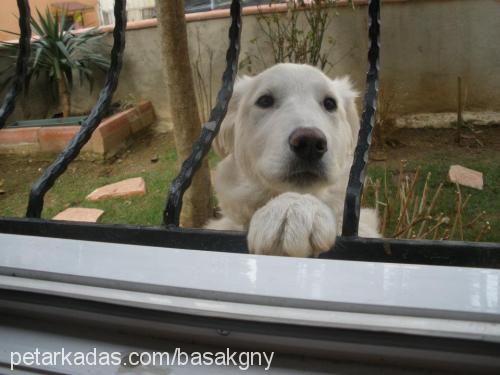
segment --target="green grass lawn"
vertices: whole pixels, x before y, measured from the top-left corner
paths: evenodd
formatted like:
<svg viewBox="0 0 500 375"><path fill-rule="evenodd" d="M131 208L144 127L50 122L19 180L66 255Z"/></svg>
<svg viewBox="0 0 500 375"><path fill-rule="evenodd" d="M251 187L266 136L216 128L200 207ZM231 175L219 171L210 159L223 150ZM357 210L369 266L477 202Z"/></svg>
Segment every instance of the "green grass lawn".
<svg viewBox="0 0 500 375"><path fill-rule="evenodd" d="M113 223L155 225L161 224L162 213L169 185L176 174L177 169L176 164L177 157L171 141L167 141L163 136L163 141L136 145L114 162L92 162L80 160L73 162L51 190L47 193L42 218L51 218L66 208L75 206L90 208L99 208L106 211L99 221L103 223ZM29 164L27 159L14 158L9 160L3 159L0 163L0 180L3 184L4 195L0 195L0 216L21 216L25 215L28 193L31 185L40 174L38 168L45 169L50 159L41 163L33 158L33 162ZM96 188L131 177L143 177L146 184L147 196L137 196L124 199L119 198L92 202L85 200L86 196ZM149 160L154 156L158 157L158 161L154 163Z"/></svg>
<svg viewBox="0 0 500 375"><path fill-rule="evenodd" d="M83 178L79 173L65 173L47 196L47 204L43 214L44 218L51 218L68 206L74 206L103 209L106 213L102 216L101 223L115 223L160 225L169 184L176 174L176 154L174 150L169 150L160 157L161 161L147 170L131 171L125 167L108 177ZM94 202L86 201L85 197L92 191L98 187L132 177L144 177L147 190L146 197L140 196L135 196L124 199L119 198Z"/></svg>
<svg viewBox="0 0 500 375"><path fill-rule="evenodd" d="M177 158L169 135L163 135L144 140L133 145L130 150L122 155L118 161L104 162L75 161L46 196L43 218L51 218L66 208L74 206L103 209L105 212L100 221L106 223L153 225L160 225L168 188L177 171ZM452 155L446 154L441 148L410 158L405 170L411 172L421 165L421 178L416 190L421 191L427 172L432 172L430 186L434 189L443 181L444 187L436 211L448 212L455 204L455 186L445 181L450 164L459 164L484 172L485 186L483 192L461 186L462 195L473 194L464 215L466 220L481 211L486 211L492 230L481 240L486 241L500 242L500 158L500 154L494 150L472 153L465 152ZM33 159L31 163L25 158L10 159L0 158L0 180L3 184L0 188L5 191L0 197L0 216L24 216L28 193L30 186L40 174L39 168L45 169L51 159L43 161ZM140 176L146 180L147 196L89 202L84 199L95 188L127 178ZM383 179L386 170L390 178L398 169L399 159L390 156L386 163L369 164L368 177ZM219 159L212 152L209 156L210 164L213 168ZM471 230L467 235L466 240L473 240L477 235L477 230ZM367 205L373 205L373 197L367 196L366 201ZM394 219L386 232L390 233L394 226ZM158 162L151 162L152 156L158 156ZM396 188L392 185L392 192Z"/></svg>
<svg viewBox="0 0 500 375"><path fill-rule="evenodd" d="M72 163L68 169L58 180L53 188L46 195L42 217L49 219L69 207L99 208L105 211L99 222L106 223L135 224L146 225L160 225L170 183L177 173L177 156L172 143L167 135L159 135L157 139L153 139L151 144L141 144L133 145L131 150L113 162L93 162L78 160ZM22 217L25 213L30 186L40 175L39 167L43 171L49 164L51 158L47 157L42 161L35 159L14 157L0 159L0 188L6 192L0 195L0 216ZM146 184L146 196L137 196L124 199L120 198L93 202L85 200L86 196L96 188L125 179L133 177L143 177ZM210 151L209 160L211 166L215 166L219 159L215 153ZM159 160L153 164L150 160L152 156L157 156Z"/></svg>

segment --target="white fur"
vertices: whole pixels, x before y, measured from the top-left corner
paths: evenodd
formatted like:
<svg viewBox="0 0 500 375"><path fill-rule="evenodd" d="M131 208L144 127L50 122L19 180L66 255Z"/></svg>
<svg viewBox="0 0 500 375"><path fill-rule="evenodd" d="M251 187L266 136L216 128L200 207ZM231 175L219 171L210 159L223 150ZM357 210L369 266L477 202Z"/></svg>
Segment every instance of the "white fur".
<svg viewBox="0 0 500 375"><path fill-rule="evenodd" d="M237 80L226 118L214 143L216 151L224 158L217 167L215 174L215 187L224 218L209 222L207 229L248 230L248 244L251 252L261 254L287 255L304 257L318 254L328 250L333 246L337 234L341 231L344 200L348 177L359 128L359 120L355 103L357 95L348 78L330 79L316 68L307 65L279 64L254 77L244 77ZM299 127L313 127L318 129L326 136L328 149L321 159L324 167L325 176L323 180L299 185L288 182L285 176L290 169L295 156L288 142L290 134ZM374 210L362 209L359 230L360 236L379 237L377 216ZM275 102L272 108L260 108L255 104L258 98L265 94L274 96ZM337 109L331 113L325 110L323 103L324 97L333 97L337 103Z"/></svg>

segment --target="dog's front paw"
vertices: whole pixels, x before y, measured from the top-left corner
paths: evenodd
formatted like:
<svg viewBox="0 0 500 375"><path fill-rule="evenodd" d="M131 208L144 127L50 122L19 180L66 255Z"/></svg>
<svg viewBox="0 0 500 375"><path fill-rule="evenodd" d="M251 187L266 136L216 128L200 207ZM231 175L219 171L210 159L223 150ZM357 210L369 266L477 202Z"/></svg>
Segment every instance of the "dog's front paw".
<svg viewBox="0 0 500 375"><path fill-rule="evenodd" d="M255 254L284 255L299 257L315 256L330 249L334 244L336 237L336 221L332 210L317 198L309 194L285 193L271 200L264 206L255 212L251 220L247 239L250 252Z"/></svg>

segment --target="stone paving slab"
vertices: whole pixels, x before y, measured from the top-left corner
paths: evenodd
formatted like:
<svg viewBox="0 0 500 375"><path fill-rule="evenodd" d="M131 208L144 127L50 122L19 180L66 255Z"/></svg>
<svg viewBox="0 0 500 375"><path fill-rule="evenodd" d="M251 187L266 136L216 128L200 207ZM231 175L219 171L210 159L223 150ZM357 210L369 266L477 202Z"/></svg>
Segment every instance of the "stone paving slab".
<svg viewBox="0 0 500 375"><path fill-rule="evenodd" d="M53 220L75 221L86 222L97 222L100 217L104 214L104 211L99 209L87 208L75 207L71 207L59 213L53 217Z"/></svg>
<svg viewBox="0 0 500 375"><path fill-rule="evenodd" d="M145 180L141 177L137 177L124 180L98 188L89 194L86 199L91 201L95 201L112 198L120 198L133 196L140 195L144 195L146 192Z"/></svg>
<svg viewBox="0 0 500 375"><path fill-rule="evenodd" d="M483 175L481 172L477 171L458 165L452 165L449 170L448 174L448 178L451 182L460 184L461 185L481 190L483 190Z"/></svg>

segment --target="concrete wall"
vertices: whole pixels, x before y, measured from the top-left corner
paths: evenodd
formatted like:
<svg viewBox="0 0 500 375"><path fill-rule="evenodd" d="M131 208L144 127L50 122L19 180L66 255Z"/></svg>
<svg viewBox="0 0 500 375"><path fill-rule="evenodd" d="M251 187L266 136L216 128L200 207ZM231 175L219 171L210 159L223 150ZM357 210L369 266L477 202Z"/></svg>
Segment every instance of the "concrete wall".
<svg viewBox="0 0 500 375"><path fill-rule="evenodd" d="M500 110L500 2L495 0L409 0L384 3L382 11L382 31L381 82L384 100L390 102L392 109L401 114L425 112L437 112L454 111L456 107L456 86L457 76L462 76L467 93L466 110ZM154 20L140 28L129 30L122 74L115 99L121 99L131 96L152 101L159 119L157 130L169 129L169 112L167 104L167 92L163 83L159 49L159 40ZM363 91L367 61L367 6L359 5L355 11L348 7L337 7L338 17L334 18L328 33L335 38L336 43L330 55L330 61L337 62L330 73L333 76L349 74L359 91ZM188 18L191 56L193 64L201 53L205 80L209 77L208 50L213 52L212 85L214 93L218 89L223 69L227 44L228 18L194 20L199 16ZM37 87L30 93L30 97L22 99L13 118L33 118L44 113L48 103L47 95L42 93L43 87ZM240 60L248 53L255 54L255 45L250 42L256 37L263 40L255 15L246 15L243 20L242 49ZM86 87L75 91L73 102L74 111L80 112L89 109L97 95L97 90L90 96ZM269 49L263 44L264 55L270 56ZM254 70L260 70L261 66L253 66ZM109 45L112 39L108 36Z"/></svg>
<svg viewBox="0 0 500 375"><path fill-rule="evenodd" d="M127 0L127 21L133 21L140 20L144 19L143 14L143 9L155 9L155 0ZM114 0L99 0L99 10L102 14L107 16L102 17L104 23L108 19L112 23L114 23Z"/></svg>

